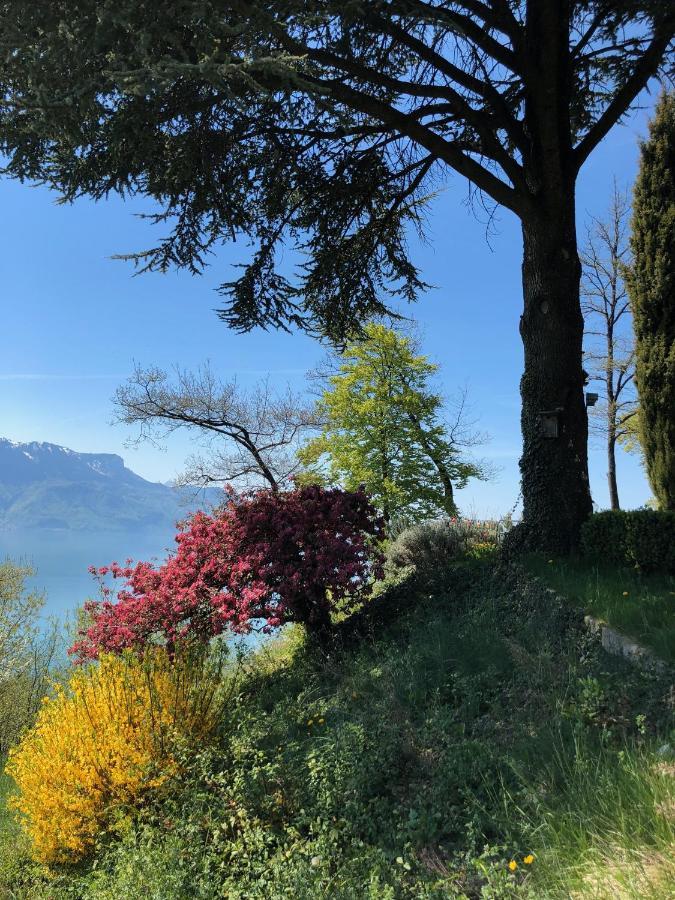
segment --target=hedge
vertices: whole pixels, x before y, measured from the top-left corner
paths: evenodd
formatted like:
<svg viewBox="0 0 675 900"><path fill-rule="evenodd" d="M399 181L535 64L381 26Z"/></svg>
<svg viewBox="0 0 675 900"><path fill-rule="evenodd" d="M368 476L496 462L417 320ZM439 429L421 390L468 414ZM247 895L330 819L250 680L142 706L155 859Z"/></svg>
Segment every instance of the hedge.
<svg viewBox="0 0 675 900"><path fill-rule="evenodd" d="M581 546L583 554L597 560L635 567L645 572L658 571L675 574L675 512L649 510L607 511L592 515L581 528Z"/></svg>

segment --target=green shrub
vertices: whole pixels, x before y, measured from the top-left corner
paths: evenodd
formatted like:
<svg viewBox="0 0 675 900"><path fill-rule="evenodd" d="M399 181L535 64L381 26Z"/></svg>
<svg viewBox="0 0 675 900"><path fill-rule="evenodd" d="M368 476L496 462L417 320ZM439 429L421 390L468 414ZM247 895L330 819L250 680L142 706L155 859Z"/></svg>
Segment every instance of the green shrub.
<svg viewBox="0 0 675 900"><path fill-rule="evenodd" d="M632 511L607 511L595 514L582 526L581 543L583 555L607 562L636 567L643 571L661 571L675 574L675 513L645 509Z"/></svg>
<svg viewBox="0 0 675 900"><path fill-rule="evenodd" d="M644 571L664 571L675 575L675 511L638 510L627 514L627 546L630 563L637 564Z"/></svg>
<svg viewBox="0 0 675 900"><path fill-rule="evenodd" d="M464 543L459 532L449 526L448 522L440 520L412 526L402 531L386 550L386 570L391 573L413 568L421 577L432 576L446 562L461 555L464 548Z"/></svg>
<svg viewBox="0 0 675 900"><path fill-rule="evenodd" d="M581 537L581 546L584 556L592 556L605 561L622 564L626 561L627 554L626 539L626 513L618 511L608 511L592 515L582 526Z"/></svg>
<svg viewBox="0 0 675 900"><path fill-rule="evenodd" d="M34 573L30 567L17 564L8 559L0 563L0 755L5 754L18 739L22 731L32 724L39 710L42 698L48 691L50 681L54 678L61 640L59 623L51 622L46 629L40 627L40 617L44 602L44 596L28 590L26 582Z"/></svg>
<svg viewBox="0 0 675 900"><path fill-rule="evenodd" d="M490 556L498 547L500 522L483 522L458 518L435 520L406 528L390 543L385 555L385 569L389 574L412 569L424 580L435 580L445 564L458 559L482 559Z"/></svg>

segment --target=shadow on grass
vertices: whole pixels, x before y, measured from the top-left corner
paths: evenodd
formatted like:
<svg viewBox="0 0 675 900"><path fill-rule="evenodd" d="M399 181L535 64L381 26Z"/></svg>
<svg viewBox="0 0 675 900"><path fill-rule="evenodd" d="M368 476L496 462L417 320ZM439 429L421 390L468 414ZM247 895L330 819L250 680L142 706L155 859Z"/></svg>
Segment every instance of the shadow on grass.
<svg viewBox="0 0 675 900"><path fill-rule="evenodd" d="M216 746L188 749L182 780L140 813L135 825L98 855L96 869L51 881L50 896L110 900L124 896L173 897L319 900L445 900L449 897L531 898L601 896L594 882L603 864L620 869L622 858L660 860L654 890L644 888L642 896L667 897L657 884L673 861L672 783L656 765L675 766L651 748L670 726L663 698L667 685L603 654L583 628L579 614L532 582L479 565L455 568L432 589L400 585L364 611L327 654L309 646L296 628L248 658Z"/></svg>

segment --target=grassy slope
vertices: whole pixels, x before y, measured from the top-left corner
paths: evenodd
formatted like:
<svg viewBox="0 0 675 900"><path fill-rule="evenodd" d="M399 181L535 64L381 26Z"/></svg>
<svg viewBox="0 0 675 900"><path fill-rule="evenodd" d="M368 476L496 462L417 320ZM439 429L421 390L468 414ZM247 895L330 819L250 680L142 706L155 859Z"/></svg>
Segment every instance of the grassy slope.
<svg viewBox="0 0 675 900"><path fill-rule="evenodd" d="M663 700L669 684L602 655L566 606L553 606L543 589L493 578L478 566L461 567L430 590L386 596L360 624L370 635L323 659L309 652L297 635L257 655L238 681L218 746L191 758L183 783L99 856L98 869L15 890L12 897L201 898L380 900L458 897L669 897L675 874L675 767L672 751L656 752L670 726Z"/></svg>
<svg viewBox="0 0 675 900"><path fill-rule="evenodd" d="M9 900L16 896L20 896L26 881L30 884L33 880L33 874L34 868L27 857L27 845L13 816L7 808L7 801L13 788L10 778L3 773L4 760L0 755L0 900Z"/></svg>
<svg viewBox="0 0 675 900"><path fill-rule="evenodd" d="M619 569L615 566L605 566L585 560L551 560L539 555L532 555L526 560L528 569L560 593L582 606L589 613L649 647L664 660L675 665L675 577L657 574L643 575L631 569Z"/></svg>

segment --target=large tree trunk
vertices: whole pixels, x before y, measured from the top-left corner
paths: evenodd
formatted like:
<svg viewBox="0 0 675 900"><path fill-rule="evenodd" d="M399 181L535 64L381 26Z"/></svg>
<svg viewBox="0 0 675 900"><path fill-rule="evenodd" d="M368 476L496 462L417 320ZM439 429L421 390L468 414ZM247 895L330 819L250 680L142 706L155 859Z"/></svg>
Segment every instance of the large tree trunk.
<svg viewBox="0 0 675 900"><path fill-rule="evenodd" d="M524 510L524 537L527 547L565 554L574 550L578 543L580 526L592 511L587 464L587 443L588 427L584 396L585 375L582 366L583 321L579 290L581 269L577 251L574 211L574 185L570 184L557 191L542 191L542 202L523 219L524 256L522 269L524 301L520 330L524 346L525 368L521 382L523 454L520 462Z"/></svg>

